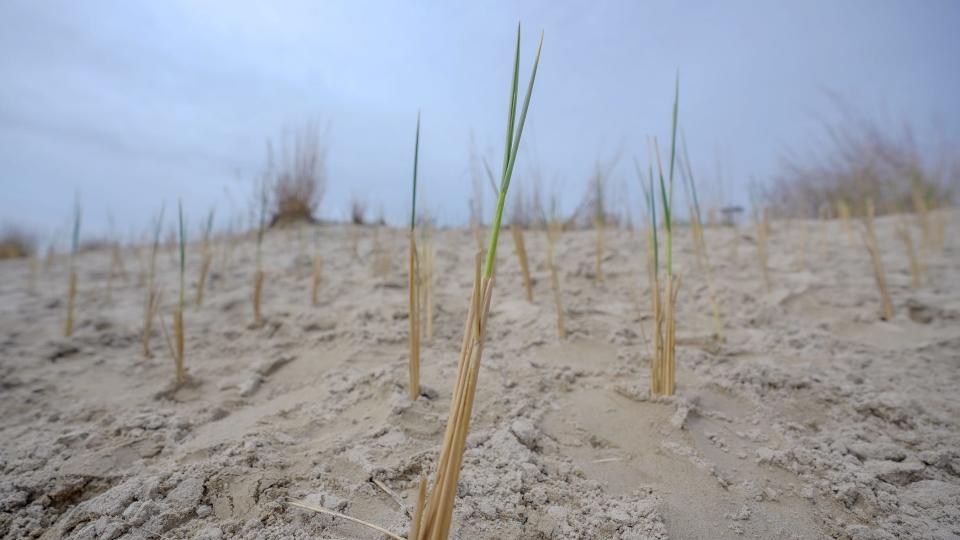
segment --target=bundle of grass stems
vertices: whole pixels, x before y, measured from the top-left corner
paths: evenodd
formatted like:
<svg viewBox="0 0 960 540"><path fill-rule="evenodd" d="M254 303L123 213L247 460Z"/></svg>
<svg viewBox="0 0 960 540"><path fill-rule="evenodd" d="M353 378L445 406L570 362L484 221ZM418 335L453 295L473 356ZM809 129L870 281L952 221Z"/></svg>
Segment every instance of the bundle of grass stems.
<svg viewBox="0 0 960 540"><path fill-rule="evenodd" d="M653 335L654 339L653 356L651 360L651 394L656 395L673 395L675 391L675 373L676 329L675 312L680 283L679 276L673 275L672 256L672 208L674 167L676 159L676 138L679 95L679 75L675 89L668 182L664 177L659 148L656 137L650 143L651 151L656 160L659 176L660 198L663 214L663 224L666 237L666 286L661 285L659 273L659 244L657 235L656 198L656 187L653 180L652 164L649 170L648 185L643 187L650 221L650 230L648 248L648 274L650 282L651 298L654 321Z"/></svg>
<svg viewBox="0 0 960 540"><path fill-rule="evenodd" d="M75 260L79 249L79 239L81 220L81 210L79 196L75 203L74 211L73 230L70 256L69 261L69 271L67 301L67 310L63 333L65 337L71 337L74 329L75 308L77 289L77 282L78 278L75 264Z"/></svg>
<svg viewBox="0 0 960 540"><path fill-rule="evenodd" d="M518 86L520 43L520 26L518 25L504 159L497 205L490 231L490 237L482 274L479 253L476 257L474 271L474 286L468 315L465 324L456 384L451 402L450 413L433 485L428 494L422 481L409 538L419 540L448 538L460 472L475 394L493 288L496 252L505 202L521 138L539 62L542 45L542 33L519 118L516 114Z"/></svg>
<svg viewBox="0 0 960 540"><path fill-rule="evenodd" d="M160 211L153 224L153 240L146 267L146 297L145 301L143 330L141 338L143 354L145 358L151 358L150 341L153 331L153 325L158 309L160 301L160 293L156 284L156 262L159 249L164 210L162 205Z"/></svg>
<svg viewBox="0 0 960 540"><path fill-rule="evenodd" d="M162 326L170 353L173 359L175 368L175 380L178 385L184 383L186 379L185 370L185 346L184 323L185 293L185 231L183 217L182 204L178 202L179 244L179 291L178 302L172 316L174 332L174 339L172 345L169 336L166 332L166 325Z"/></svg>
<svg viewBox="0 0 960 540"><path fill-rule="evenodd" d="M202 234L201 245L201 259L200 270L195 299L195 304L198 306L202 305L205 285L209 271L213 258L213 253L211 247L211 238L214 216L214 212L211 208Z"/></svg>
<svg viewBox="0 0 960 540"><path fill-rule="evenodd" d="M409 301L409 347L410 351L409 366L409 396L411 400L416 400L420 392L419 380L420 368L420 319L418 285L418 275L417 271L418 261L416 242L416 205L418 164L420 129L420 115L418 111L416 128L412 188L411 213L409 232L408 285Z"/></svg>
<svg viewBox="0 0 960 540"><path fill-rule="evenodd" d="M881 307L882 305L881 318L884 320L890 320L893 316L893 306L887 284L885 272L874 227L874 215L875 211L874 204L872 199L867 199L865 203L863 240L871 258L876 283L881 299Z"/></svg>

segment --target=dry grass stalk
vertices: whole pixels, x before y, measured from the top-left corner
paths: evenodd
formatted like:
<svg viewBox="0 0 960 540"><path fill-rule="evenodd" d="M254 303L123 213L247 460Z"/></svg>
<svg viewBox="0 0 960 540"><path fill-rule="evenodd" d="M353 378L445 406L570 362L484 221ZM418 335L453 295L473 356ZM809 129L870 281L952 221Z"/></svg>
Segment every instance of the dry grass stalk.
<svg viewBox="0 0 960 540"><path fill-rule="evenodd" d="M213 223L214 213L212 209L208 215L207 222L203 231L201 243L201 257L200 274L198 279L195 303L198 306L202 305L205 285L209 271L213 258L213 251L210 244Z"/></svg>
<svg viewBox="0 0 960 540"><path fill-rule="evenodd" d="M148 289L144 315L143 331L141 337L143 354L145 358L151 358L150 341L153 331L153 324L159 307L160 293L152 284Z"/></svg>
<svg viewBox="0 0 960 540"><path fill-rule="evenodd" d="M419 479L417 500L408 536L408 540L418 540L420 536L420 528L422 520L424 503L426 498L427 484L426 477L421 473Z"/></svg>
<svg viewBox="0 0 960 540"><path fill-rule="evenodd" d="M64 336L69 338L72 334L74 325L75 302L77 289L77 272L71 268L69 278L67 305L67 313L64 328Z"/></svg>
<svg viewBox="0 0 960 540"><path fill-rule="evenodd" d="M185 358L184 331L184 321L182 309L178 308L173 312L173 319L175 343L175 353L174 357L175 365L175 376L177 384L182 384L185 380L185 373L184 362Z"/></svg>
<svg viewBox="0 0 960 540"><path fill-rule="evenodd" d="M64 326L64 337L71 337L73 332L75 312L75 305L77 289L77 275L75 267L75 261L79 246L79 239L81 219L81 211L79 195L75 203L74 216L74 223L72 239L72 245L69 266L69 277L66 320Z"/></svg>
<svg viewBox="0 0 960 540"><path fill-rule="evenodd" d="M697 188L683 132L681 132L681 138L682 158L679 162L679 169L685 182L687 197L691 202L689 212L691 219L691 228L698 265L705 272L714 328L714 339L723 340L723 326L716 292L713 268L710 261L697 192ZM636 164L638 175L641 175L639 164Z"/></svg>
<svg viewBox="0 0 960 540"><path fill-rule="evenodd" d="M255 280L253 296L254 326L258 327L262 326L263 322L261 307L262 301L262 294L265 276L265 272L261 270L257 270L255 276Z"/></svg>
<svg viewBox="0 0 960 540"><path fill-rule="evenodd" d="M675 309L679 288L679 278L672 273L672 177L674 150L671 151L671 171L669 184L665 183L658 145L654 137L653 148L658 168L665 229L667 242L666 287L662 288L659 276L659 248L656 236L655 192L651 173L649 194L648 198L651 216L652 243L654 251L654 263L651 275L651 298L654 317L654 356L651 360L651 393L655 395L673 395L675 391L675 336L676 332ZM674 103L674 147L675 143L676 118L678 99Z"/></svg>
<svg viewBox="0 0 960 540"><path fill-rule="evenodd" d="M916 214L921 231L921 252L926 254L930 248L932 243L930 223L929 208L926 197L925 197L922 184L914 181L914 185L911 191L911 196L914 212Z"/></svg>
<svg viewBox="0 0 960 540"><path fill-rule="evenodd" d="M593 225L596 232L595 241L595 279L599 282L605 281L602 268L602 263L605 246L605 237L604 233L605 229L604 221L603 217L595 216L593 220Z"/></svg>
<svg viewBox="0 0 960 540"><path fill-rule="evenodd" d="M529 269L527 254L524 241L522 228L514 222L511 226L511 231L514 242L515 248L521 268L526 297L529 302L533 302L532 284Z"/></svg>
<svg viewBox="0 0 960 540"><path fill-rule="evenodd" d="M434 484L424 510L418 538L447 538L452 517L456 492L473 405L493 287L493 277L482 278L480 270L481 255L477 254L475 261L475 277L471 305L466 322L464 338L462 342L456 385L454 389L449 416Z"/></svg>
<svg viewBox="0 0 960 540"><path fill-rule="evenodd" d="M908 256L909 265L911 276L911 287L915 289L919 288L921 281L921 268L914 245L913 239L909 229L909 225L902 221L899 221L896 230L898 236L904 244L904 248Z"/></svg>
<svg viewBox="0 0 960 540"><path fill-rule="evenodd" d="M262 295L265 277L262 261L262 245L266 229L267 209L269 202L268 190L269 188L269 179L272 172L272 158L271 158L259 187L259 217L258 228L256 232L255 273L255 278L252 303L253 303L254 326L259 327L263 325L262 308Z"/></svg>
<svg viewBox="0 0 960 540"><path fill-rule="evenodd" d="M322 258L319 254L315 254L313 260L312 271L311 294L311 304L315 306L318 304L319 287L321 282L322 268Z"/></svg>
<svg viewBox="0 0 960 540"><path fill-rule="evenodd" d="M870 254L873 267L875 280L881 297L882 309L882 320L891 320L893 316L893 305L890 297L883 265L878 243L876 237L874 227L874 204L872 199L867 199L866 204L864 218L864 242Z"/></svg>
<svg viewBox="0 0 960 540"><path fill-rule="evenodd" d="M848 244L853 247L854 243L854 230L851 221L851 210L849 205L842 199L836 200L836 206L837 214L840 218L843 226L847 234L848 240Z"/></svg>
<svg viewBox="0 0 960 540"><path fill-rule="evenodd" d="M173 318L175 341L175 377L177 384L185 383L185 353L184 324L185 290L186 241L182 207L182 204L178 202L179 242L179 294L177 307L173 314Z"/></svg>
<svg viewBox="0 0 960 540"><path fill-rule="evenodd" d="M304 509L319 513L325 514L349 521L367 527L395 540L407 540L402 537L393 533L388 530L369 522L364 521L326 508L308 504L302 501L288 501L287 504Z"/></svg>
<svg viewBox="0 0 960 540"><path fill-rule="evenodd" d="M822 258L825 254L827 242L827 232L829 217L829 206L825 204L820 206L818 213L820 224L818 246L819 256Z"/></svg>
<svg viewBox="0 0 960 540"><path fill-rule="evenodd" d="M565 321L565 314L562 302L558 272L555 263L555 247L561 231L562 225L559 221L555 220L550 223L547 233L547 265L550 276L551 286L555 305L557 330L559 339L565 340L567 336Z"/></svg>
<svg viewBox="0 0 960 540"><path fill-rule="evenodd" d="M409 368L409 396L411 400L416 400L420 393L419 379L420 369L420 300L418 292L419 279L418 274L418 257L416 243L416 202L419 140L420 132L420 115L418 111L415 141L415 153L414 157L411 208L411 215L409 233L408 285L409 301L409 347L410 351Z"/></svg>
<svg viewBox="0 0 960 540"><path fill-rule="evenodd" d="M771 289L771 286L768 265L769 218L768 212L765 208L763 211L763 219L756 222L757 259L761 269L765 287L768 293Z"/></svg>
<svg viewBox="0 0 960 540"><path fill-rule="evenodd" d="M198 306L202 305L203 301L205 285L211 264L213 259L213 255L211 251L205 249L202 256L195 300L195 304Z"/></svg>

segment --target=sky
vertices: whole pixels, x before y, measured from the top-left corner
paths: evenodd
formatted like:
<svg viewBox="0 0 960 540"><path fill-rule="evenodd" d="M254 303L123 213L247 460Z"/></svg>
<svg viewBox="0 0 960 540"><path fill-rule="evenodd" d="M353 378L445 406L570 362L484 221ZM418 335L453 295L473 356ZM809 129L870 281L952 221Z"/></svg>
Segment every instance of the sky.
<svg viewBox="0 0 960 540"><path fill-rule="evenodd" d="M76 195L84 210L84 236L105 234L140 235L160 206L182 201L189 223L199 225L210 208L216 208L218 227L249 211L253 180L266 164L266 142L314 121L325 128L329 182L318 213L325 219L345 219L352 199L359 198L396 225L408 219L416 111L422 111L419 206L447 225L464 222L472 190L469 169L471 137L479 154L500 167L516 25L522 21L521 81L526 81L540 32L544 32L543 54L512 189L528 189L535 163L567 211L579 202L595 164L621 156L611 175L617 205L638 209L642 201L631 159L647 164L646 137L668 141L675 76L680 78L680 122L705 204L746 204L748 181L765 182L779 171L784 153L802 151L822 140L822 122L837 121L849 108L894 130L908 119L923 147L960 141L959 3L954 1L895 1L566 2L189 1L6 0L0 4L0 224L17 223L45 239L66 236ZM492 194L488 193L483 212L492 212Z"/></svg>

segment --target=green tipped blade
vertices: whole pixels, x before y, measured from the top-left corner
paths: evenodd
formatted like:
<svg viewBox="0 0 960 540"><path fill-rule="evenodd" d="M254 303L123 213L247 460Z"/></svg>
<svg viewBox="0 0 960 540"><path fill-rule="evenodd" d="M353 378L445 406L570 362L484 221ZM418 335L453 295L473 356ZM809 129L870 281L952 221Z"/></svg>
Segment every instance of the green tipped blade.
<svg viewBox="0 0 960 540"><path fill-rule="evenodd" d="M415 229L416 207L417 183L419 146L420 130L420 112L418 109L415 139L415 148L413 170L413 179L411 213L410 227L411 231Z"/></svg>

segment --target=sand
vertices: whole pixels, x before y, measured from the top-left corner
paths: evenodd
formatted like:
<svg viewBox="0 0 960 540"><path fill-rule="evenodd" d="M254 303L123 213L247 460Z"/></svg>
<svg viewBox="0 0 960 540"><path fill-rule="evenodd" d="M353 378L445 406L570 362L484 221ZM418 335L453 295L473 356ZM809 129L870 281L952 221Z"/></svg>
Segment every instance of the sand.
<svg viewBox="0 0 960 540"><path fill-rule="evenodd" d="M770 291L763 286L752 227L708 229L726 341L713 340L707 286L693 254L689 230L678 228L675 263L683 281L678 304L677 396L666 399L649 396L649 348L639 325L650 327L642 232L607 230L602 283L594 275L594 231L565 232L557 245L569 337L558 340L542 230L525 234L534 282L534 303L527 303L511 236L502 234L489 333L452 527L454 538L957 538L960 530L960 243L948 234L944 249L927 249L925 283L914 291L893 217L876 223L896 314L892 321L879 320L880 305L867 250L837 222L774 222L770 243ZM265 242L264 326L252 327L253 239L242 239L227 260L219 242L204 305L185 311L188 384L174 386L174 365L157 326L150 360L142 356L140 342L144 298L137 253L123 251L127 275L115 277L108 295L109 249L79 254L76 333L62 338L68 270L65 257L41 267L31 292L28 261L0 261L0 535L4 538L384 538L361 526L289 506L285 501L302 500L367 520L405 537L419 473L432 473L443 432L472 276L473 235L464 229L437 232L435 337L422 351L423 396L414 403L407 398L406 232L383 229L378 238L389 247L388 273L377 276L373 229L324 225L316 236L326 252L318 306L309 305L314 231L270 231ZM165 247L159 259L164 317L169 328L177 277L174 250ZM199 272L199 248L191 245L188 269L189 299ZM399 497L399 502L370 481L376 479ZM948 233L960 215L945 215ZM357 259L351 255L352 238L359 238ZM805 227L808 247L800 257Z"/></svg>

